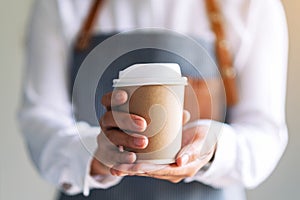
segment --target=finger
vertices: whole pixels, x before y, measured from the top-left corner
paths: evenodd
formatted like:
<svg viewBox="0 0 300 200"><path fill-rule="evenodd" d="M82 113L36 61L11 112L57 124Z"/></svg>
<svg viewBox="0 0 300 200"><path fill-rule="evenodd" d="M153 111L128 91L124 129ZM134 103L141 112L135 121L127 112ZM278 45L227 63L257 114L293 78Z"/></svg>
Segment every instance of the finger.
<svg viewBox="0 0 300 200"><path fill-rule="evenodd" d="M215 151L215 147L212 148L212 150L204 154L201 153L201 149L193 150L193 147L187 147L188 149L189 150L183 149L183 152L180 152L181 156L180 154L176 159L176 164L180 167L188 165L190 163L197 162L195 161L200 161L205 163L209 162L209 161L212 157Z"/></svg>
<svg viewBox="0 0 300 200"><path fill-rule="evenodd" d="M139 174L148 172L161 170L167 167L169 165L162 165L147 163L135 163L133 164L120 164L113 167L116 170L123 172L127 174Z"/></svg>
<svg viewBox="0 0 300 200"><path fill-rule="evenodd" d="M140 172L132 172L132 170L130 170L134 164L118 164L120 165L115 165L110 169L110 173L115 176L119 176L134 175Z"/></svg>
<svg viewBox="0 0 300 200"><path fill-rule="evenodd" d="M106 150L105 156L101 156L101 159L95 157L99 157L99 155L95 155L91 163L91 170L90 174L93 175L102 175L109 174L110 172L110 167L115 165L118 163L125 163L130 164L134 163L136 159L136 155L134 153L130 152L125 152L123 153L110 151L112 152L108 153L107 152ZM101 160L102 162L98 161Z"/></svg>
<svg viewBox="0 0 300 200"><path fill-rule="evenodd" d="M143 149L147 147L148 143L148 138L145 136L138 134L130 134L130 135L120 130L116 129L106 130L105 133L106 137L108 138L110 142L117 146L122 146L135 149Z"/></svg>
<svg viewBox="0 0 300 200"><path fill-rule="evenodd" d="M187 177L179 177L169 176L165 176L153 175L151 176L147 174L137 174L137 176L149 177L157 179L164 180L174 183L178 183L184 179L185 178Z"/></svg>
<svg viewBox="0 0 300 200"><path fill-rule="evenodd" d="M131 167L127 168L126 166L122 165L123 166L115 166L112 168L110 168L110 173L115 176L139 176L156 178L165 179L166 181L167 177L166 179L167 176L156 176L154 175L152 176L148 174L143 172L144 171L136 171L129 168ZM170 178L171 180L171 177L168 178ZM128 164L127 166L129 166ZM173 177L174 178L173 176L172 179Z"/></svg>
<svg viewBox="0 0 300 200"><path fill-rule="evenodd" d="M114 90L113 92L107 93L103 96L101 101L102 105L103 105L108 109L106 110L110 110L111 107L121 105L127 102L128 96L126 92L122 90Z"/></svg>
<svg viewBox="0 0 300 200"><path fill-rule="evenodd" d="M174 164L167 165L163 168L158 170L148 171L147 171L144 173L150 176L166 176L164 177L169 176L181 176L183 168L177 166L176 163L172 163Z"/></svg>
<svg viewBox="0 0 300 200"><path fill-rule="evenodd" d="M207 127L203 126L195 126L197 127L190 128L183 131L182 140L182 144L183 148L181 150L177 155L177 163L180 167L181 166L185 164L190 161L190 162L196 159L201 153L205 140L205 136L206 136L208 131ZM179 159L178 160L179 157L183 157Z"/></svg>
<svg viewBox="0 0 300 200"><path fill-rule="evenodd" d="M132 132L144 132L147 127L147 124L145 119L137 115L121 112L113 111L109 111L104 114L100 120L100 124L102 128L102 129L106 130L114 128L118 128Z"/></svg>
<svg viewBox="0 0 300 200"><path fill-rule="evenodd" d="M179 166L183 166L189 163L201 158L201 149L203 145L203 141L201 145L201 141L194 141L193 143L186 146L181 149L177 156L176 160L176 164Z"/></svg>
<svg viewBox="0 0 300 200"><path fill-rule="evenodd" d="M182 178L191 177L195 175L199 170L199 169L207 163L208 162L200 160L196 160L192 162L191 162L184 166L179 166L175 164L170 165L167 167L161 170L156 171L146 172L146 174L152 177L159 177L157 176L172 178Z"/></svg>
<svg viewBox="0 0 300 200"><path fill-rule="evenodd" d="M180 166L186 165L187 163L195 161L195 160L200 158L201 150L203 146L204 141L202 135L204 134L197 132L199 131L192 132L188 131L183 134L187 134L193 137L190 139L190 143L186 144L185 143L187 142L183 142L183 143L185 146L181 149L177 155L176 162L177 165Z"/></svg>
<svg viewBox="0 0 300 200"><path fill-rule="evenodd" d="M120 176L121 177L126 176L129 174L127 173L122 171L112 168L111 167L110 172L113 176Z"/></svg>
<svg viewBox="0 0 300 200"><path fill-rule="evenodd" d="M131 164L135 162L136 160L136 154L132 152L126 152L128 151L123 152L117 151L119 150L106 149L106 151L101 150L96 153L95 155L95 159L104 166L105 166L108 168L110 168L115 165L122 163Z"/></svg>
<svg viewBox="0 0 300 200"><path fill-rule="evenodd" d="M186 110L183 110L183 120L182 121L184 126L190 119L190 112Z"/></svg>
<svg viewBox="0 0 300 200"><path fill-rule="evenodd" d="M128 152L126 151L122 152L118 151L113 152L111 155L107 155L112 159L110 160L114 161L114 165L117 164L124 163L131 164L135 162L136 160L136 154L132 152Z"/></svg>
<svg viewBox="0 0 300 200"><path fill-rule="evenodd" d="M192 150L190 149L192 148L190 145L183 148L181 152L179 152L179 156L177 156L176 160L176 164L181 167L182 166L186 165L190 162L191 162L196 159L196 157L195 153L191 153ZM186 150L187 149L189 150Z"/></svg>
<svg viewBox="0 0 300 200"><path fill-rule="evenodd" d="M130 164L135 162L136 158L136 157L135 153L131 152L123 153L123 154L116 152L112 153L107 153L105 156L104 153L101 157L101 155L97 155L95 156L96 160L104 166L109 169L110 168L115 165L122 163L126 163Z"/></svg>
<svg viewBox="0 0 300 200"><path fill-rule="evenodd" d="M152 175L151 175L144 173L136 173L138 174L134 174L135 176L148 177L154 178L162 180L166 180L171 182L173 183L177 183L181 181L185 178L187 177L180 176L182 177L168 176ZM132 174L129 173L128 175L132 175Z"/></svg>
<svg viewBox="0 0 300 200"><path fill-rule="evenodd" d="M91 168L90 174L93 175L102 175L109 174L109 167L100 162L95 158L93 158L91 162L91 166L90 170Z"/></svg>

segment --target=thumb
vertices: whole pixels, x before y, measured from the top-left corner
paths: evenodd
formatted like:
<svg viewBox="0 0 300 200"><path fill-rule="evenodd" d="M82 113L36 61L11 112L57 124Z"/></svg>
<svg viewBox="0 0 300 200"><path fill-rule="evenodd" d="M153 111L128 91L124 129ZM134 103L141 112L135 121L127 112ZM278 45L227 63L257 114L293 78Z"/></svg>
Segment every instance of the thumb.
<svg viewBox="0 0 300 200"><path fill-rule="evenodd" d="M186 110L183 110L183 115L182 122L184 126L188 121L189 121L191 116L190 117L190 112Z"/></svg>

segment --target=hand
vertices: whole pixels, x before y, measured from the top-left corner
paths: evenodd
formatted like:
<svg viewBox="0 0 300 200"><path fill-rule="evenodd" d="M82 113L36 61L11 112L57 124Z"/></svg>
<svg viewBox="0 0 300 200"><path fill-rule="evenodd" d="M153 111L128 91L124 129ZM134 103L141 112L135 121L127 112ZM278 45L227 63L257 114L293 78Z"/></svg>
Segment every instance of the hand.
<svg viewBox="0 0 300 200"><path fill-rule="evenodd" d="M206 134L208 133L208 127L202 126L198 126L193 128L188 129L183 132L182 148L178 154L176 159L176 163L168 165L158 165L146 163L130 164L121 164L111 171L113 175L119 176L132 175L145 176L169 181L175 183L179 182L185 178L194 176L200 169L210 161L215 151L215 144L211 149L206 152L202 152L202 148Z"/></svg>
<svg viewBox="0 0 300 200"><path fill-rule="evenodd" d="M95 158L92 160L91 167L91 175L106 175L114 172L114 168L115 169L122 164L133 164L136 160L136 154L132 152L124 152L122 147L128 147L132 149L142 149L147 147L148 143L148 138L139 134L144 131L147 127L145 119L137 115L114 111L112 113L112 108L126 103L128 97L126 92L121 90L110 93L103 96L102 100L102 104L106 107L107 111L103 116L100 121L100 125L102 129L102 133L100 133L97 140L98 142L98 147L95 154ZM190 116L189 112L185 111L183 113L183 125L189 121ZM126 130L126 132L130 132L130 134L125 133L121 130Z"/></svg>
<svg viewBox="0 0 300 200"><path fill-rule="evenodd" d="M127 99L127 93L121 90L108 93L102 97L102 104L106 107L107 111L100 120L100 124L102 131L98 136L97 140L98 144L98 147L95 153L95 157L92 161L91 166L91 175L105 175L110 174L110 170L116 165L123 163L131 164L135 162L136 158L136 154L132 152L123 152L123 147L126 147L134 149L142 149L147 147L148 143L148 138L137 133L143 132L147 126L145 119L139 116L131 114L121 112L113 111L114 115L112 112L112 108L119 105L126 103ZM132 133L129 135L121 130L127 130ZM116 118L118 119L116 123Z"/></svg>

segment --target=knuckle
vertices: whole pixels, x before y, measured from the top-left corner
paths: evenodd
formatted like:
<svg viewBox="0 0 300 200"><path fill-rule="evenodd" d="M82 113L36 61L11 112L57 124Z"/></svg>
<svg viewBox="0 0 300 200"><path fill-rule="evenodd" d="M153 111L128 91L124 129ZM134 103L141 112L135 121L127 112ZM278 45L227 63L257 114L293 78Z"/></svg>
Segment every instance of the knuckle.
<svg viewBox="0 0 300 200"><path fill-rule="evenodd" d="M133 143L133 138L125 133L124 134L124 139L125 137L124 142L126 144L123 144L127 147L131 147L131 148L135 147Z"/></svg>
<svg viewBox="0 0 300 200"><path fill-rule="evenodd" d="M126 119L124 119L124 117L122 113L115 112L111 112L111 117L113 121L114 119L115 126L117 126L117 127L122 129L125 124L126 126Z"/></svg>
<svg viewBox="0 0 300 200"><path fill-rule="evenodd" d="M104 119L104 115L100 118L99 123L100 127L103 129L105 126Z"/></svg>
<svg viewBox="0 0 300 200"><path fill-rule="evenodd" d="M127 147L126 144L126 138L125 140L123 133L124 135L124 133L117 130L112 130L108 131L108 135L107 133L106 136L111 147L114 148L119 145Z"/></svg>
<svg viewBox="0 0 300 200"><path fill-rule="evenodd" d="M108 106L106 105L107 103L106 104L107 94L106 94L102 96L101 100L101 104L105 106Z"/></svg>

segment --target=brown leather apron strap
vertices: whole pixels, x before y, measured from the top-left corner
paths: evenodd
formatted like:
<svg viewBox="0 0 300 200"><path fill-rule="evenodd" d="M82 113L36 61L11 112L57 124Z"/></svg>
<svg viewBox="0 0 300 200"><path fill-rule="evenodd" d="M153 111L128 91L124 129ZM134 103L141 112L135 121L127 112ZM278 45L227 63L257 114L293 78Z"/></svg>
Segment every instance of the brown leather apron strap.
<svg viewBox="0 0 300 200"><path fill-rule="evenodd" d="M232 65L232 56L229 50L229 44L226 38L224 27L224 20L217 0L206 0L207 15L209 16L211 27L216 37L216 41L215 46L218 63L225 89L227 105L230 106L235 105L238 101L238 94L236 84L236 73ZM78 38L75 45L77 50L83 50L88 47L94 25L95 25L97 17L103 4L104 0L94 0L86 19L83 24L78 35Z"/></svg>
<svg viewBox="0 0 300 200"><path fill-rule="evenodd" d="M87 48L89 44L92 32L95 24L99 15L100 9L102 7L104 0L94 0L94 1L84 22L83 25L80 30L77 40L75 44L75 48L78 50L83 50Z"/></svg>
<svg viewBox="0 0 300 200"><path fill-rule="evenodd" d="M209 17L212 30L215 34L216 38L215 46L217 59L218 60L219 68L225 88L227 105L230 106L235 105L238 101L238 95L236 83L236 73L233 67L232 56L229 49L229 43L226 39L224 24L224 19L219 6L217 0L206 0L207 13Z"/></svg>

